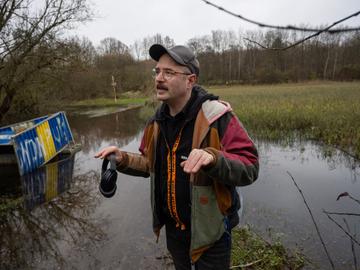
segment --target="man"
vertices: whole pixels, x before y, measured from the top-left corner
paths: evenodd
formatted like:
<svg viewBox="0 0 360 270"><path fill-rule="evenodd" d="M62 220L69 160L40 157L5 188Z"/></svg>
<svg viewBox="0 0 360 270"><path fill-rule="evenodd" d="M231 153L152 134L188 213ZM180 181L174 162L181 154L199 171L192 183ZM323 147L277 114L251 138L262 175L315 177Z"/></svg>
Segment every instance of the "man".
<svg viewBox="0 0 360 270"><path fill-rule="evenodd" d="M192 264L197 270L214 269L228 269L230 264L231 229L239 223L238 211L240 207L239 196L235 187L251 184L257 179L259 168L257 150L237 118L233 113L229 104L208 93L196 83L199 73L199 63L192 51L185 46L178 46L168 49L156 43L149 50L150 56L157 62L154 72L157 99L163 103L146 126L140 147L141 154L125 152L114 146L107 147L96 154L96 157L105 158L111 153L115 153L118 171L128 174L147 177L150 175L151 189L151 203L153 215L153 230L158 237L161 229L165 224L167 247L173 258L176 269L191 269Z"/></svg>

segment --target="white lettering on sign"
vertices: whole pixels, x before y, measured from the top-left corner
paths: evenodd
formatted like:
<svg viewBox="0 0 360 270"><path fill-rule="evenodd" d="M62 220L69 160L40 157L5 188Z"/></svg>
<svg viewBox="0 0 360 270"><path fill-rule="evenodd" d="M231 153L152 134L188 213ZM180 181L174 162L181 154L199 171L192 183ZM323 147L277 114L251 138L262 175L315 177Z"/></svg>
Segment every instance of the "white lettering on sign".
<svg viewBox="0 0 360 270"><path fill-rule="evenodd" d="M62 146L68 143L69 141L69 139L67 135L68 131L68 127L65 121L65 119L60 117L60 114L56 119L57 125L55 126L54 135L53 133L54 139L57 143L57 144Z"/></svg>
<svg viewBox="0 0 360 270"><path fill-rule="evenodd" d="M16 152L17 150L17 154L19 161L20 172L31 171L28 169L33 168L38 166L34 166L34 164L38 165L40 163L44 160L43 155L43 153L41 149L41 145L37 136L34 138L29 138L22 141L18 142Z"/></svg>

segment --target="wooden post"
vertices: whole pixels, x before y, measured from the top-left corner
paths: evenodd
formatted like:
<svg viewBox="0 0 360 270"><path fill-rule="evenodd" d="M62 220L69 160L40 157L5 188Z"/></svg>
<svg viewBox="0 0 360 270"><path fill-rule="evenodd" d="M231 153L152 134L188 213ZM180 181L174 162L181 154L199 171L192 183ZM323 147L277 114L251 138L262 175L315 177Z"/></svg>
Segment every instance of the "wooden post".
<svg viewBox="0 0 360 270"><path fill-rule="evenodd" d="M117 102L116 91L116 85L117 85L115 81L113 74L112 76L112 83L111 84L113 88L114 92L114 101Z"/></svg>

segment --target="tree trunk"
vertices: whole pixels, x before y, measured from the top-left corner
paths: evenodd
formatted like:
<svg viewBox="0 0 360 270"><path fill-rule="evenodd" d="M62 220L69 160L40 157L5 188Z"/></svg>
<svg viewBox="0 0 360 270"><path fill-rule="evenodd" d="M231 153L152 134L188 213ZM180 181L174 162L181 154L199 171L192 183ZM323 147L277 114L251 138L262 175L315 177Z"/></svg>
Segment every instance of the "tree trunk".
<svg viewBox="0 0 360 270"><path fill-rule="evenodd" d="M239 47L238 56L238 79L240 82L241 78L241 50Z"/></svg>
<svg viewBox="0 0 360 270"><path fill-rule="evenodd" d="M335 51L334 65L333 65L332 80L336 79L335 78L336 69L338 54L338 47Z"/></svg>
<svg viewBox="0 0 360 270"><path fill-rule="evenodd" d="M232 51L229 51L229 71L228 80L231 81L232 79Z"/></svg>
<svg viewBox="0 0 360 270"><path fill-rule="evenodd" d="M328 47L328 51L327 56L325 63L323 74L323 78L325 81L326 77L327 71L329 59L330 57L330 47Z"/></svg>
<svg viewBox="0 0 360 270"><path fill-rule="evenodd" d="M7 93L1 104L0 109L0 123L2 122L3 118L5 115L9 110L11 106L12 101L14 96L14 94L11 94Z"/></svg>

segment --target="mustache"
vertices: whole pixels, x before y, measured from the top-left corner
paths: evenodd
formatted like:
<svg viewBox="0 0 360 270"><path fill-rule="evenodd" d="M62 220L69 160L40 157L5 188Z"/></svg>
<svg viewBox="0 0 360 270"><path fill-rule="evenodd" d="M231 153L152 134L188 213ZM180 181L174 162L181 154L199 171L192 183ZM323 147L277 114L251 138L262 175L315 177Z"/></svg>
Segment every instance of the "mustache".
<svg viewBox="0 0 360 270"><path fill-rule="evenodd" d="M156 89L163 90L168 90L168 89L165 85L161 84L157 84L156 87Z"/></svg>

